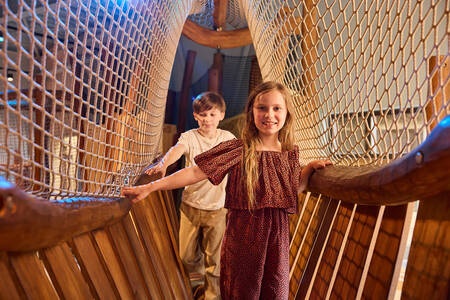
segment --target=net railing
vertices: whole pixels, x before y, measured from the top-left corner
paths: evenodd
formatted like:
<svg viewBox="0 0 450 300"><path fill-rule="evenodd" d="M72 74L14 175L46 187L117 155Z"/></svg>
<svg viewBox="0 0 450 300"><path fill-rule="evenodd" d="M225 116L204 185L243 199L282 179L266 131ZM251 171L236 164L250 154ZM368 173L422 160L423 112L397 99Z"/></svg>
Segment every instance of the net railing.
<svg viewBox="0 0 450 300"><path fill-rule="evenodd" d="M363 0L273 1L249 1L242 2L264 80L281 81L290 88L295 97L296 139L305 162L312 159L328 157L340 165L385 164L404 155L423 142L430 130L438 120L450 112L450 92L449 75L440 76L440 71L450 65L450 27L449 23L450 5L448 1L367 1Z"/></svg>
<svg viewBox="0 0 450 300"><path fill-rule="evenodd" d="M182 28L187 17L212 11L214 1L60 0L9 0L0 2L0 175L25 191L44 198L59 198L71 196L117 196L122 185L131 184L160 151L165 104L171 69ZM354 166L366 164L383 165L406 154L422 142L439 119L449 114L449 76L439 73L450 64L449 18L450 8L448 1L369 1L363 0L275 1L249 1L229 1L227 20L230 27L245 27L244 16L249 27L263 78L283 82L293 92L295 108L295 134L304 162L323 157L330 157L336 164ZM211 16L203 16L203 20L211 20Z"/></svg>
<svg viewBox="0 0 450 300"><path fill-rule="evenodd" d="M167 91L173 62L182 27L192 6L192 1L64 0L57 1L21 0L0 1L0 175L25 191L44 198L58 198L70 196L117 196L121 186L130 184L159 151Z"/></svg>

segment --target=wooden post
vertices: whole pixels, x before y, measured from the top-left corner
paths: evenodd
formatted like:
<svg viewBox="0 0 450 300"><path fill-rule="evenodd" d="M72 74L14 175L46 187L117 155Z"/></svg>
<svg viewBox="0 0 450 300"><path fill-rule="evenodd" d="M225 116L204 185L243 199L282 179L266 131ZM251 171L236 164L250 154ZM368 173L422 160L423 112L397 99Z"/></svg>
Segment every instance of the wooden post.
<svg viewBox="0 0 450 300"><path fill-rule="evenodd" d="M209 69L208 74L208 90L211 91L218 92L216 93L222 94L223 69L223 56L219 51L214 54L214 58L212 67Z"/></svg>
<svg viewBox="0 0 450 300"><path fill-rule="evenodd" d="M195 61L196 51L189 50L187 54L183 80L179 106L178 111L178 118L177 131L179 134L185 131L186 125L186 116L187 108L189 97L189 89L191 85L192 81L192 75Z"/></svg>

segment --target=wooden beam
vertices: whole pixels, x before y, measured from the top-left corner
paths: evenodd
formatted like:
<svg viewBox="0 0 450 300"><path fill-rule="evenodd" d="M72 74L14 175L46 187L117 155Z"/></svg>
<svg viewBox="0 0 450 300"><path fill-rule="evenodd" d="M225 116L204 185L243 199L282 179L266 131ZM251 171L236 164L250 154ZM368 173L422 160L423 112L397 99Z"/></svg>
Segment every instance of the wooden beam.
<svg viewBox="0 0 450 300"><path fill-rule="evenodd" d="M324 169L314 172L309 183L308 190L312 192L321 193L335 199L358 204L369 205L398 205L450 191L448 180L450 176L450 115L442 120L428 137L425 142L405 156L381 167L370 166L354 167L329 166Z"/></svg>
<svg viewBox="0 0 450 300"><path fill-rule="evenodd" d="M252 44L252 40L250 34L249 28L245 28L229 31L218 31L210 30L206 28L200 26L189 20L186 20L182 32L186 37L199 44L207 47L225 49L230 48L234 48L246 46Z"/></svg>

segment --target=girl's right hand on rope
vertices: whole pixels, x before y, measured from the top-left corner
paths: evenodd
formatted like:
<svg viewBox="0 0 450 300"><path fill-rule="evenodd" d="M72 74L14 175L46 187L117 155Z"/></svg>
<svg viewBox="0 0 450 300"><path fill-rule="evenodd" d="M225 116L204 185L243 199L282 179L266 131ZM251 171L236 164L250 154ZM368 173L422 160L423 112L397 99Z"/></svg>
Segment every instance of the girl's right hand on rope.
<svg viewBox="0 0 450 300"><path fill-rule="evenodd" d="M123 187L121 192L121 196L130 197L132 198L130 202L135 203L144 199L152 192L153 192L153 185L154 184L150 183L148 184L139 186L131 187Z"/></svg>
<svg viewBox="0 0 450 300"><path fill-rule="evenodd" d="M161 161L152 167L146 170L144 174L151 175L160 173L162 178L163 177L164 177L166 173L166 169L167 169L164 164L164 160L161 160Z"/></svg>

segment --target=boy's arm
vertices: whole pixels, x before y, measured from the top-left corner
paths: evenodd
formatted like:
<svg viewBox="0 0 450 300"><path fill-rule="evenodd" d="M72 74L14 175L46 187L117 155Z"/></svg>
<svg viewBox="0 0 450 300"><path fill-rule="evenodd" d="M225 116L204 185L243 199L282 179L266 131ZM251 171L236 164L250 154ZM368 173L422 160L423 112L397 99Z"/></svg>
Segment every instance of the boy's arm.
<svg viewBox="0 0 450 300"><path fill-rule="evenodd" d="M164 156L156 165L151 168L147 169L145 172L146 174L151 175L157 173L161 173L161 177L164 177L167 169L170 165L177 161L185 152L186 150L186 146L182 144L178 143L177 144L170 148L166 154Z"/></svg>
<svg viewBox="0 0 450 300"><path fill-rule="evenodd" d="M160 179L145 185L138 186L134 187L124 187L121 194L124 196L128 196L132 197L132 202L137 202L144 199L152 192L160 190L169 190L179 188L196 183L207 178L207 175L197 166L193 166L186 168L182 169L169 176Z"/></svg>

